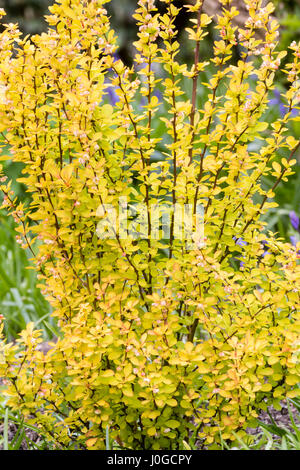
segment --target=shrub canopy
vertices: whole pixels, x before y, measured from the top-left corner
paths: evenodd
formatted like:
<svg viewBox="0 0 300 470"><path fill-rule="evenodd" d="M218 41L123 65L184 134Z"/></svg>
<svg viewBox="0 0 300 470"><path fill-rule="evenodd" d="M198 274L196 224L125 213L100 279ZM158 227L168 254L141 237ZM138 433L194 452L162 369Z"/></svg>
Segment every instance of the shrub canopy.
<svg viewBox="0 0 300 470"><path fill-rule="evenodd" d="M233 431L242 437L261 409L271 404L278 407L281 399L296 396L299 377L299 249L267 232L261 218L271 206L276 187L290 175L300 143L287 133L288 122L297 119L291 112L299 100L300 45L292 43L293 61L284 68L290 88L283 96L286 112L277 122L268 123L263 118L283 53L277 51L278 23L271 15L274 9L271 3L263 8L260 0L244 0L249 16L242 29L232 25L237 12L229 0L222 0L222 12L214 26L214 54L208 61L201 60L201 45L213 18L202 12L202 0L179 9L169 0L164 0L165 12L158 15L154 0L139 0L134 17L139 29L134 66L128 69L117 56L117 38L109 23L103 0L58 0L50 9L48 33L22 38L16 26L9 23L0 35L0 61L2 158L24 163L24 182L32 198L28 206L17 200L2 176L3 204L18 222L19 242L32 253L43 291L53 306L61 334L46 355L40 350L41 334L30 322L15 345L2 342L0 372L5 377L7 405L22 412L27 422L36 424L56 447L104 449L106 430L121 448L146 449L174 449L195 441L217 448L219 437L235 440ZM176 17L188 13L192 24L186 32L195 49L194 65L176 62L181 46L176 39ZM169 233L154 236L155 207L163 207L169 215ZM176 209L184 207L189 215L191 239L182 236L182 225ZM265 174L274 177L274 187L266 190L261 183ZM126 233L125 205L131 208L131 232ZM103 221L111 220L110 230L103 236ZM144 226L133 210L142 207ZM108 102L108 91L115 93L113 105ZM199 229L204 214L204 238ZM241 57L232 54L237 43Z"/></svg>

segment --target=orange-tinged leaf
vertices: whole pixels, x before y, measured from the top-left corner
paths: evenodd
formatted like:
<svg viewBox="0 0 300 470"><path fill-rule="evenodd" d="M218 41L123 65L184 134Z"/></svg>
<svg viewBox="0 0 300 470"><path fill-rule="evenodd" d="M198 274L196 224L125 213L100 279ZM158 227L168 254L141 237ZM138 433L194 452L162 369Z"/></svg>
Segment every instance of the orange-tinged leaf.
<svg viewBox="0 0 300 470"><path fill-rule="evenodd" d="M98 439L99 438L91 438L86 441L86 446L88 447L92 447L97 443Z"/></svg>

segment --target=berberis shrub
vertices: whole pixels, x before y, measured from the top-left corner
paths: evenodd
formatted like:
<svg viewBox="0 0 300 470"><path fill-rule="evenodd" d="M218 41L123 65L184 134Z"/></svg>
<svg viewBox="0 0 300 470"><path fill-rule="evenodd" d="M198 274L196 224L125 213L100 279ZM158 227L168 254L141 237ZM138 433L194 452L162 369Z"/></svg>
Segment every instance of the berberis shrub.
<svg viewBox="0 0 300 470"><path fill-rule="evenodd" d="M43 335L30 322L15 344L1 343L1 372L6 387L7 405L13 410L20 410L26 421L38 427L57 448L105 449L106 432L123 449L174 449L197 442L216 449L219 439L245 438L246 428L253 425L259 411L271 404L278 408L282 399L296 396L299 377L299 248L267 232L261 218L271 206L275 188L291 174L300 143L288 133L289 121L298 119L292 111L299 101L300 44L291 43L291 61L282 69L280 63L285 54L277 51L279 25L272 15L274 7L257 0L244 0L249 16L242 29L233 25L238 11L226 0L222 0L222 12L215 21L204 12L201 0L178 9L171 1L138 0L134 17L139 28L133 67L125 66L117 55L117 41L104 8L105 0L58 0L50 9L48 33L22 38L15 24L5 25L0 37L1 131L3 139L2 158L24 163L22 182L26 184L32 200L27 205L17 200L2 174L3 204L18 222L19 242L31 251L45 296L50 300L61 334L46 354L39 348ZM283 97L286 112L279 120L270 124L263 119L277 71L286 74L287 90ZM180 51L175 25L177 16L189 13L192 26L186 31L195 51L193 66L176 62ZM207 30L213 31L213 57L203 62ZM275 181L272 189L265 190L260 180L267 175ZM117 95L113 106L108 103L109 89ZM157 121L163 124L163 132L158 132Z"/></svg>

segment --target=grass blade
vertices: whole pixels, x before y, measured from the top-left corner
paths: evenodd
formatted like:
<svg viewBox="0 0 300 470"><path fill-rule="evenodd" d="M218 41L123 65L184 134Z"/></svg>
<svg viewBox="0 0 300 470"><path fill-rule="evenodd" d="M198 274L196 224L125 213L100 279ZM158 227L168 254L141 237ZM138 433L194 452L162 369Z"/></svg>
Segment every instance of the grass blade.
<svg viewBox="0 0 300 470"><path fill-rule="evenodd" d="M8 435L8 408L5 409L4 420L3 438L3 449L5 450L9 450Z"/></svg>

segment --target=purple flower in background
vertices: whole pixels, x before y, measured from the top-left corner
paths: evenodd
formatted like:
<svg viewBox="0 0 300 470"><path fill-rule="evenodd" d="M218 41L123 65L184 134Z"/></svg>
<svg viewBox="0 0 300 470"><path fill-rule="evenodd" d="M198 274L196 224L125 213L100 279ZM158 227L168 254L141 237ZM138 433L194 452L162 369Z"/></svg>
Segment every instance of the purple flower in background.
<svg viewBox="0 0 300 470"><path fill-rule="evenodd" d="M119 98L116 92L116 88L118 87L115 87L110 84L107 88L107 92L109 99L111 105L114 106L119 100ZM113 61L116 62L116 61L120 60L120 56L116 53L114 53L113 56ZM108 71L113 72L113 70L111 67ZM106 80L105 83L108 83Z"/></svg>
<svg viewBox="0 0 300 470"><path fill-rule="evenodd" d="M152 95L157 97L159 101L162 100L163 96L161 92L157 89L154 89L152 93ZM145 106L147 103L147 101L145 97L143 96L141 99L140 104L141 106Z"/></svg>
<svg viewBox="0 0 300 470"><path fill-rule="evenodd" d="M263 240L262 243L264 247L265 250L261 256L264 257L268 254L270 254L270 252L268 250L269 247L266 240Z"/></svg>
<svg viewBox="0 0 300 470"><path fill-rule="evenodd" d="M108 87L107 91L109 98L110 103L114 106L119 100L119 98L115 90L115 87Z"/></svg>
<svg viewBox="0 0 300 470"><path fill-rule="evenodd" d="M296 246L297 242L297 240L296 236L292 236L294 235L290 236L290 241L293 246Z"/></svg>
<svg viewBox="0 0 300 470"><path fill-rule="evenodd" d="M115 62L121 59L119 55L116 53L114 53L113 56L113 62ZM108 69L110 70L108 71L113 72L113 69L111 68Z"/></svg>
<svg viewBox="0 0 300 470"><path fill-rule="evenodd" d="M247 245L247 242L242 239L243 238L238 238L235 236L233 236L233 238L236 244L237 245L242 247ZM240 259L239 258L240 264L240 270L243 270L245 266L245 262ZM245 259L245 256L243 256L242 259Z"/></svg>
<svg viewBox="0 0 300 470"><path fill-rule="evenodd" d="M281 99L281 95L278 89L275 89L273 93L274 94L274 98L269 101L269 105L272 106L277 106L279 109L280 116L283 117L285 114L286 113L284 105Z"/></svg>
<svg viewBox="0 0 300 470"><path fill-rule="evenodd" d="M158 89L154 89L153 94L155 96L160 100L162 99L162 94Z"/></svg>
<svg viewBox="0 0 300 470"><path fill-rule="evenodd" d="M285 115L288 111L288 106L286 106L282 100L280 91L277 89L276 88L273 92L274 96L269 102L269 105L272 106L277 106L281 117L284 117ZM293 108L291 111L291 116L295 116L298 114L298 110L297 110Z"/></svg>
<svg viewBox="0 0 300 470"><path fill-rule="evenodd" d="M290 241L292 245L296 247L298 242L298 241L297 237L292 235L291 237L290 235ZM298 250L297 253L298 256L300 256L300 250Z"/></svg>
<svg viewBox="0 0 300 470"><path fill-rule="evenodd" d="M292 210L289 214L290 220L292 225L295 230L299 230L299 218L295 212L293 211Z"/></svg>
<svg viewBox="0 0 300 470"><path fill-rule="evenodd" d="M291 112L291 116L296 116L300 113L299 112L297 109L293 108L292 108Z"/></svg>
<svg viewBox="0 0 300 470"><path fill-rule="evenodd" d="M233 238L235 241L237 245L242 246L246 246L247 244L248 243L241 238L238 238L234 236Z"/></svg>

